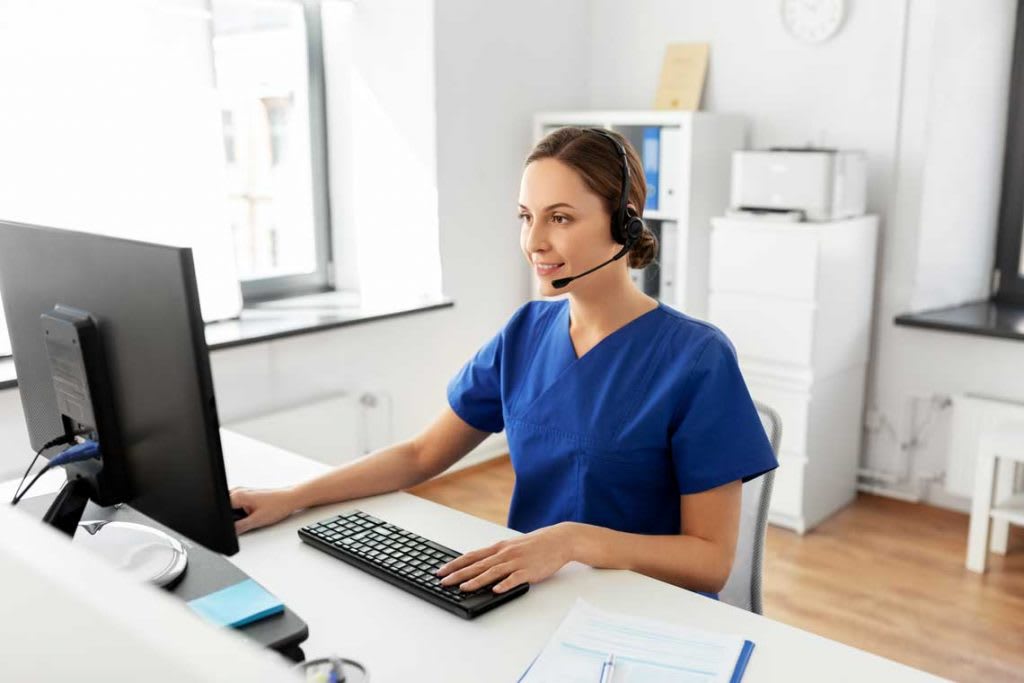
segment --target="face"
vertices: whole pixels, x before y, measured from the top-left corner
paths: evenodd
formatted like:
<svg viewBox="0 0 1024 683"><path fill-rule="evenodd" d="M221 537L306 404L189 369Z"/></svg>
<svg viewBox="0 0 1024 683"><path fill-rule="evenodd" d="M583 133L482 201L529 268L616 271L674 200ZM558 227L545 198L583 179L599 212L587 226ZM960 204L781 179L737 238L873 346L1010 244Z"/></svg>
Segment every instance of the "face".
<svg viewBox="0 0 1024 683"><path fill-rule="evenodd" d="M581 273L614 256L622 246L611 238L610 224L611 218L601 198L586 187L579 175L570 167L559 160L548 158L531 162L523 172L519 198L519 212L521 227L521 247L540 284L540 294L549 296L575 291L582 287L596 287L612 278L621 277L626 259L622 259L560 289L552 287L553 280Z"/></svg>

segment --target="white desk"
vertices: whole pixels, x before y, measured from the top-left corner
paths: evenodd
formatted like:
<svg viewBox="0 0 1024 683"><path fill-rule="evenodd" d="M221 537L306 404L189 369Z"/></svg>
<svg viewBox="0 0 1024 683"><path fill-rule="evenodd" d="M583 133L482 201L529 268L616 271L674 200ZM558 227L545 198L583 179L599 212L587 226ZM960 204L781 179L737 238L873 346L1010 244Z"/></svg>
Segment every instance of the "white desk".
<svg viewBox="0 0 1024 683"><path fill-rule="evenodd" d="M453 548L466 551L518 534L511 530L401 492L305 511L275 526L244 534L232 561L284 601L309 625L310 637L302 646L309 659L334 654L356 659L368 667L373 683L515 681L538 653L578 597L607 609L743 636L757 644L743 682L824 680L835 681L935 681L937 677L631 572L594 569L574 562L546 581L532 586L527 594L469 622L418 599L299 541L297 528L354 506ZM292 484L327 470L328 466L225 430L222 439L230 486L273 487ZM43 477L32 493L57 490L59 477ZM14 483L0 486L3 494Z"/></svg>
<svg viewBox="0 0 1024 683"><path fill-rule="evenodd" d="M297 528L354 506L453 548L466 551L517 535L514 531L401 492L303 512L275 526L248 533L240 538L241 551L231 559L282 599L309 624L310 637L302 647L310 659L334 653L364 662L376 683L415 681L515 681L537 654L579 596L600 607L743 636L757 643L743 682L813 680L848 681L939 680L929 674L631 572L594 569L574 562L524 595L469 622L418 599L299 541ZM265 487L288 485L327 470L327 466L224 430L223 441L230 485Z"/></svg>

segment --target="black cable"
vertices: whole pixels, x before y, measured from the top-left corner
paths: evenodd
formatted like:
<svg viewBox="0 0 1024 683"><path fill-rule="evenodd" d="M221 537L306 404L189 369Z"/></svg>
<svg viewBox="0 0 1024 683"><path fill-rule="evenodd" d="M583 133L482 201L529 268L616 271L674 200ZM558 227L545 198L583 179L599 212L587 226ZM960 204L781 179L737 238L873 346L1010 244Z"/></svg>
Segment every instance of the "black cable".
<svg viewBox="0 0 1024 683"><path fill-rule="evenodd" d="M24 490L16 493L14 498L12 499L11 504L13 506L17 505L20 501L27 493L41 476L52 469L52 465L48 463L44 468L39 471Z"/></svg>
<svg viewBox="0 0 1024 683"><path fill-rule="evenodd" d="M43 474L56 467L93 458L100 458L99 444L91 440L86 440L78 444L71 446L52 458L43 469L38 472L25 488L16 494L11 504L16 506Z"/></svg>
<svg viewBox="0 0 1024 683"><path fill-rule="evenodd" d="M19 493L25 481L38 459L45 450L59 445L71 443L74 439L75 435L65 434L49 441L42 446L36 453L22 477L16 490L13 498L11 504L15 505L20 498Z"/></svg>

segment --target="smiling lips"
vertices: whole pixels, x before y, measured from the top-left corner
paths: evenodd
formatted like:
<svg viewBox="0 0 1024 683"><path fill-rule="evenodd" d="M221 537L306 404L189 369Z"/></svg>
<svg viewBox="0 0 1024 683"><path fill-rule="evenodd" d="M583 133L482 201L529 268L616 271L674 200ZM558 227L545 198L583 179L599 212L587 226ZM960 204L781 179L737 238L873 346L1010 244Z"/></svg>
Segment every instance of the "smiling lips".
<svg viewBox="0 0 1024 683"><path fill-rule="evenodd" d="M538 275L548 275L555 272L562 267L565 263L551 264L534 263L535 269Z"/></svg>

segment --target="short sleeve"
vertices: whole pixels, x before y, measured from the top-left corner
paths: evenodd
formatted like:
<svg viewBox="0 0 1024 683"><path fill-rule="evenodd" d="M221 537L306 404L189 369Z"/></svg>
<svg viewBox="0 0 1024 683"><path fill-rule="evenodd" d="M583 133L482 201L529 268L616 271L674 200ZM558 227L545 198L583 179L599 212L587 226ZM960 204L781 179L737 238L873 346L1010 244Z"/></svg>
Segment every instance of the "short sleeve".
<svg viewBox="0 0 1024 683"><path fill-rule="evenodd" d="M737 480L748 481L777 467L778 463L739 368L734 349L725 337L716 334L706 342L685 382L681 405L681 418L671 437L671 448L680 494L697 493Z"/></svg>
<svg viewBox="0 0 1024 683"><path fill-rule="evenodd" d="M479 430L497 433L504 429L501 392L501 362L503 346L503 336L500 331L472 357L450 381L447 388L447 395L450 406L466 423Z"/></svg>

